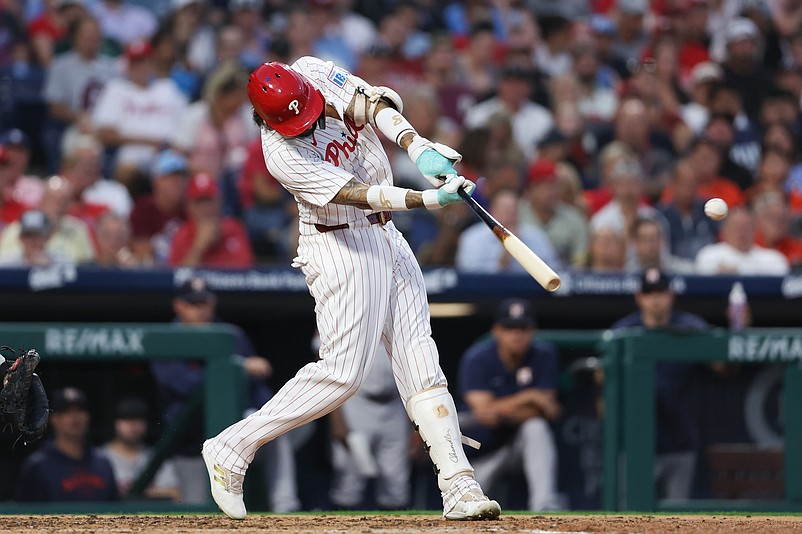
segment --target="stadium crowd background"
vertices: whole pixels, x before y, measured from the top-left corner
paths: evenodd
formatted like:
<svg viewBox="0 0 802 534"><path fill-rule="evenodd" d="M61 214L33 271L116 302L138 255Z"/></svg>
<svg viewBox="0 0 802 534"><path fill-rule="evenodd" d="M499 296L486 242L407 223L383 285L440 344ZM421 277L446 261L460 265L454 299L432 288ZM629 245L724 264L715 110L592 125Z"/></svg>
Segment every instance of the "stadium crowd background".
<svg viewBox="0 0 802 534"><path fill-rule="evenodd" d="M479 184L476 198L557 268L587 269L595 272L638 271L655 264L676 273L783 274L802 262L799 215L802 210L802 169L798 157L802 79L802 2L795 0L724 0L470 1L466 2L313 0L148 1L80 0L8 1L2 6L0 54L0 179L2 183L0 262L11 266L64 261L123 267L194 265L226 268L291 261L297 229L294 201L266 172L244 89L249 71L265 60L291 62L306 54L334 61L374 84L388 85L403 94L406 115L422 135L455 147L464 155L459 171ZM472 272L515 272L519 269L485 231L464 232L477 220L463 205L432 213L402 213L396 219L424 265L451 265ZM388 147L397 184L426 188L410 160L398 147ZM726 199L734 213L721 226L704 218L700 205L713 195ZM347 157L347 140L335 157ZM23 211L42 210L20 221Z"/></svg>
<svg viewBox="0 0 802 534"><path fill-rule="evenodd" d="M0 265L25 266L65 262L131 269L188 266L240 268L258 265L290 265L298 226L294 201L266 172L245 91L248 73L261 62L313 55L337 63L371 83L395 88L404 98L405 114L422 135L457 148L464 156L457 169L478 184L476 198L559 271L573 269L599 273L639 273L652 266L671 274L783 274L802 266L802 168L799 157L802 80L802 0L476 0L461 2L366 0L231 0L227 1L4 0L0 14ZM454 266L464 272L505 273L522 272L486 229L464 205L431 212L421 210L393 215L424 266ZM387 145L397 184L420 189L428 187L405 152ZM721 224L704 217L702 205L710 197L725 198L732 212ZM347 137L332 158L349 157Z"/></svg>

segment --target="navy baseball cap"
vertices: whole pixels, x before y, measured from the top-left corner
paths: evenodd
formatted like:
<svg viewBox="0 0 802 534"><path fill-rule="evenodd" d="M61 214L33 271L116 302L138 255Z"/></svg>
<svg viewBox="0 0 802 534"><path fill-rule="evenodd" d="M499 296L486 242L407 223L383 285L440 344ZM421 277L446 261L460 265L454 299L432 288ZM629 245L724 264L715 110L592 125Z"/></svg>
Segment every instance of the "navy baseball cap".
<svg viewBox="0 0 802 534"><path fill-rule="evenodd" d="M513 298L502 301L497 310L495 322L507 328L534 328L536 323L531 304L527 300Z"/></svg>
<svg viewBox="0 0 802 534"><path fill-rule="evenodd" d="M66 411L72 407L76 407L83 410L88 410L88 401L84 392L78 388L72 387L65 387L54 392L50 399L50 407L53 412L62 412Z"/></svg>
<svg viewBox="0 0 802 534"><path fill-rule="evenodd" d="M204 278L198 276L194 276L182 284L178 289L175 297L189 303L196 303L207 302L215 297L215 295L208 287L207 283Z"/></svg>
<svg viewBox="0 0 802 534"><path fill-rule="evenodd" d="M640 293L647 293L664 292L670 290L670 278L662 271L654 266L644 271L641 277Z"/></svg>
<svg viewBox="0 0 802 534"><path fill-rule="evenodd" d="M179 153L171 149L167 149L159 153L153 166L152 173L152 177L161 176L176 173L188 173L188 163L186 158Z"/></svg>
<svg viewBox="0 0 802 534"><path fill-rule="evenodd" d="M44 212L36 209L32 209L24 212L20 218L20 235L44 235L48 234L51 228L50 220Z"/></svg>
<svg viewBox="0 0 802 534"><path fill-rule="evenodd" d="M130 397L122 400L116 405L115 414L115 419L147 419L148 410L147 409L147 404L141 398Z"/></svg>
<svg viewBox="0 0 802 534"><path fill-rule="evenodd" d="M27 149L30 145L28 136L24 131L18 128L13 128L0 132L0 145L7 146L20 146Z"/></svg>

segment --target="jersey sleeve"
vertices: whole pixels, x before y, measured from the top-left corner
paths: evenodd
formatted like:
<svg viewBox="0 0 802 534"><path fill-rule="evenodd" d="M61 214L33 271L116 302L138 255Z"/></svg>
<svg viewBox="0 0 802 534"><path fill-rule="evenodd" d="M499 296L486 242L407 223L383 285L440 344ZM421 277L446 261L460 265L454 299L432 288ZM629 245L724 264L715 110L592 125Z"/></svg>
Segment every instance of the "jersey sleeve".
<svg viewBox="0 0 802 534"><path fill-rule="evenodd" d="M336 65L330 61L324 61L313 57L305 56L296 61L291 68L307 77L322 93L327 103L333 105L341 116L345 118L345 111L349 105L357 88L349 72L345 69Z"/></svg>
<svg viewBox="0 0 802 534"><path fill-rule="evenodd" d="M314 151L294 146L288 142L277 147L272 145L265 160L268 171L292 194L303 201L314 206L322 207L329 203L345 184L353 178L351 174L323 160Z"/></svg>

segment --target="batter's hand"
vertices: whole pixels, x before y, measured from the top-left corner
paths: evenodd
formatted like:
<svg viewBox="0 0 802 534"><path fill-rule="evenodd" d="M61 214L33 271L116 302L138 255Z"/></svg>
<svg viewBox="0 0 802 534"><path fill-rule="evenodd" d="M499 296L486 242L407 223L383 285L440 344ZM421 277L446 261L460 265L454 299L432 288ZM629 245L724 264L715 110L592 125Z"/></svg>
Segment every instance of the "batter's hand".
<svg viewBox="0 0 802 534"><path fill-rule="evenodd" d="M415 136L412 142L407 148L410 157L417 166L422 175L435 187L442 185L444 176L453 175L457 174L453 165L461 160L462 156L455 150L443 144L434 142L420 136Z"/></svg>
<svg viewBox="0 0 802 534"><path fill-rule="evenodd" d="M463 202L457 191L461 188L466 191L471 196L475 190L475 184L471 181L461 176L453 174L446 177L444 185L437 191L437 199L439 204L443 206Z"/></svg>

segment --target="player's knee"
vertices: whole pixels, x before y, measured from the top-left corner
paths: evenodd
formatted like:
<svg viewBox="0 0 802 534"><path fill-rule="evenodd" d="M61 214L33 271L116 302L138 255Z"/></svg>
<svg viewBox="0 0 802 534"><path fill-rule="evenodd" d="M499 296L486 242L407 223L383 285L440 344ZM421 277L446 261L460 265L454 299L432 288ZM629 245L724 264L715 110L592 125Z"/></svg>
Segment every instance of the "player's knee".
<svg viewBox="0 0 802 534"><path fill-rule="evenodd" d="M538 417L534 417L527 420L521 424L519 431L524 437L524 439L536 441L551 440L551 430L548 423L544 418Z"/></svg>

